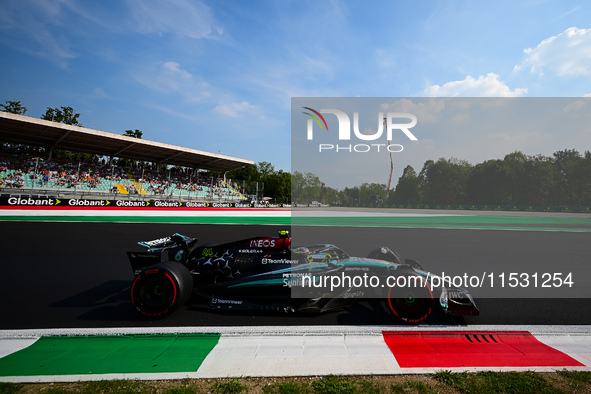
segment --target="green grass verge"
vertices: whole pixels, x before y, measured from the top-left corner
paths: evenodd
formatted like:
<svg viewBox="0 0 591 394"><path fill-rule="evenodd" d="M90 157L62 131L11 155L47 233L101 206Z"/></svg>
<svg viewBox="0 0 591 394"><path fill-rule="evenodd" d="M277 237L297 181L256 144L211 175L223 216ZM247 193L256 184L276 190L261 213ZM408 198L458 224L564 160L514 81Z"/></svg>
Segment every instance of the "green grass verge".
<svg viewBox="0 0 591 394"><path fill-rule="evenodd" d="M34 392L55 393L110 393L114 394L143 393L183 394L192 393L215 393L230 394L234 393L323 394L341 393L345 394L416 393L434 394L439 393L476 393L480 394L515 393L591 393L591 372L581 372L564 370L552 373L516 372L499 372L453 373L449 371L441 371L431 375L348 376L300 377L271 378L191 379L163 381L144 381L122 380L68 383L20 384L0 383L0 393L29 393Z"/></svg>

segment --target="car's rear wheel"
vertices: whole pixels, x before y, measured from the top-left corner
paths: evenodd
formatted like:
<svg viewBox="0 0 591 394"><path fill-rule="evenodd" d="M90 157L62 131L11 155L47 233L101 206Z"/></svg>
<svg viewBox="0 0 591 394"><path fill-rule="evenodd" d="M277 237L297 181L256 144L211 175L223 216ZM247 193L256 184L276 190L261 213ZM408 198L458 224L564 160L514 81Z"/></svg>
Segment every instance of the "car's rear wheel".
<svg viewBox="0 0 591 394"><path fill-rule="evenodd" d="M131 299L134 306L143 316L154 319L166 317L176 310L179 306L187 302L192 292L193 282L192 277L189 271L184 265L178 263L166 262L145 268L135 279L131 288Z"/></svg>
<svg viewBox="0 0 591 394"><path fill-rule="evenodd" d="M428 283L420 275L411 273L405 273L396 277L396 285L389 288L388 296L388 304L390 309L397 318L408 323L419 323L427 319L433 311L434 305L433 295Z"/></svg>

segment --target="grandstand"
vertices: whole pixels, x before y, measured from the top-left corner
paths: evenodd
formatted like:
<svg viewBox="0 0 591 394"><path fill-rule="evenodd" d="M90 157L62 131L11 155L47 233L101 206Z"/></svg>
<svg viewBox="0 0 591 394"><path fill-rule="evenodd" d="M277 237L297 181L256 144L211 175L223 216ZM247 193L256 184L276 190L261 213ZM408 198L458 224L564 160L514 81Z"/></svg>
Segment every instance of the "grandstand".
<svg viewBox="0 0 591 394"><path fill-rule="evenodd" d="M43 147L48 154L45 158L11 155L9 151L0 155L0 194L29 194L63 196L70 196L78 198L141 199L169 199L226 202L238 202L247 198L230 186L223 177L211 175L208 171L224 173L229 170L253 164L252 161L109 133L7 113L0 111L0 141L15 146L19 144ZM94 154L105 158L99 164L60 162L51 158L55 149ZM159 174L157 170L130 168L117 167L113 163L115 157L154 163L153 168L159 169L164 165L185 169L180 173Z"/></svg>

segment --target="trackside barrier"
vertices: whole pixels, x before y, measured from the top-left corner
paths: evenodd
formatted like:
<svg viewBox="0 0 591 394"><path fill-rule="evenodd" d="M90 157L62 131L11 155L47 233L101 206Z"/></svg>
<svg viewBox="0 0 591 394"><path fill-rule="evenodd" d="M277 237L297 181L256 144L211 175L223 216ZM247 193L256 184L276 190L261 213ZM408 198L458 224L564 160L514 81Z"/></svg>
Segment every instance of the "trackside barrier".
<svg viewBox="0 0 591 394"><path fill-rule="evenodd" d="M133 207L156 208L294 208L315 207L319 208L330 207L326 204L266 204L235 202L209 202L187 201L164 199L137 200L131 199L96 199L56 197L48 195L24 195L18 196L2 195L0 199L0 208L5 207L91 207L100 209L102 207ZM591 206L544 206L522 205L481 205L459 204L455 205L429 204L362 204L361 207L372 208L426 209L441 210L448 210L514 212L550 212L573 213L591 213Z"/></svg>

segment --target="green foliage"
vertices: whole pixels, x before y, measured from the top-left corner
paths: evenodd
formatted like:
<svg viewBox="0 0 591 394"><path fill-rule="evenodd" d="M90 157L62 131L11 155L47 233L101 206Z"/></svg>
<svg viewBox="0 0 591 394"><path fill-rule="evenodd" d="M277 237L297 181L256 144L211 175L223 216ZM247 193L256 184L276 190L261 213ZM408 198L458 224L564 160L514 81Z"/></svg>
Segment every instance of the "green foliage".
<svg viewBox="0 0 591 394"><path fill-rule="evenodd" d="M111 381L104 381L88 382L83 392L88 393L92 393L107 392L113 394L127 394L136 393L140 391L146 392L146 388L144 382L133 380L113 380Z"/></svg>
<svg viewBox="0 0 591 394"><path fill-rule="evenodd" d="M83 126L78 120L81 114L75 113L73 107L67 107L61 106L61 108L52 108L48 107L45 114L41 116L41 119L52 121L65 124L79 126Z"/></svg>
<svg viewBox="0 0 591 394"><path fill-rule="evenodd" d="M275 383L268 386L263 387L262 391L266 394L304 394L312 392L308 383L300 383L292 381L288 382L280 383Z"/></svg>
<svg viewBox="0 0 591 394"><path fill-rule="evenodd" d="M272 203L289 203L291 200L291 174L282 170L276 171L271 163L265 162L259 162L258 164L245 166L241 168L226 172L226 178L237 184L240 191L245 190L244 193L251 195L257 194L259 198L264 197L270 197Z"/></svg>
<svg viewBox="0 0 591 394"><path fill-rule="evenodd" d="M591 206L591 152L587 151L582 155L575 149L555 152L552 157L540 155L529 156L517 151L506 155L503 159L489 160L473 165L462 160L441 158L436 161L426 160L419 175L410 165L405 168L394 190L389 192L386 200L385 185L371 184L365 183L360 186L348 187L340 191L327 187L315 174L294 172L292 176L292 194L295 202L308 203L315 200L327 203L349 206L390 206L396 204L460 205L583 206Z"/></svg>
<svg viewBox="0 0 591 394"><path fill-rule="evenodd" d="M131 137L133 138L142 139L143 133L141 130L136 129L134 130L124 130L126 131L122 134L125 136Z"/></svg>
<svg viewBox="0 0 591 394"><path fill-rule="evenodd" d="M0 394L11 394L19 392L70 393L113 393L117 394L138 393L153 394L157 393L172 394L183 394L209 392L216 393L262 392L267 394L340 393L370 394L387 393L456 393L479 394L514 393L568 393L572 392L585 393L591 392L591 373L586 371L573 371L563 370L553 374L543 374L532 372L505 372L453 373L449 371L440 371L428 377L403 375L366 377L338 376L331 375L318 378L285 377L278 383L275 378L265 379L258 378L230 379L187 379L180 381L147 381L125 380L99 381L47 384L43 386L22 384L0 383ZM268 384L269 379L274 383Z"/></svg>
<svg viewBox="0 0 591 394"><path fill-rule="evenodd" d="M21 101L17 101L5 100L5 104L0 104L0 111L1 111L9 113L21 115L25 115L27 111L27 108L22 105Z"/></svg>
<svg viewBox="0 0 591 394"><path fill-rule="evenodd" d="M466 377L466 373L453 373L448 370L444 370L438 372L434 374L434 377L438 382L453 386L454 385L461 385L465 381Z"/></svg>
<svg viewBox="0 0 591 394"><path fill-rule="evenodd" d="M589 388L591 387L591 372L585 371L570 371L565 369L557 373L565 379L566 379L571 387L573 392L589 392Z"/></svg>
<svg viewBox="0 0 591 394"><path fill-rule="evenodd" d="M21 384L8 383L0 382L0 394L11 394L16 393L21 390L22 387L23 389L23 385Z"/></svg>
<svg viewBox="0 0 591 394"><path fill-rule="evenodd" d="M231 379L226 381L221 381L215 382L212 386L211 390L215 393L228 394L238 393L242 392L246 390L246 386L245 386L237 379Z"/></svg>
<svg viewBox="0 0 591 394"><path fill-rule="evenodd" d="M305 204L313 201L317 201L325 204L332 203L336 195L336 190L328 187L320 179L317 175L307 172L303 174L296 171L291 176L291 182L292 202Z"/></svg>
<svg viewBox="0 0 591 394"><path fill-rule="evenodd" d="M265 186L265 195L272 197L274 203L289 203L291 199L291 174L280 170L277 172L273 172L266 177L264 182Z"/></svg>
<svg viewBox="0 0 591 394"><path fill-rule="evenodd" d="M369 381L364 380L360 382L360 392L366 394L379 394L383 392L382 388Z"/></svg>
<svg viewBox="0 0 591 394"><path fill-rule="evenodd" d="M226 175L228 178L236 180L248 181L252 181L256 182L260 180L260 174L256 165L249 165L233 170L227 171Z"/></svg>
<svg viewBox="0 0 591 394"><path fill-rule="evenodd" d="M464 393L521 393L525 394L530 393L559 393L563 392L553 386L540 375L533 372L499 372L485 371L474 374L462 373L460 374L447 371L441 371L434 375L435 379Z"/></svg>
<svg viewBox="0 0 591 394"><path fill-rule="evenodd" d="M395 383L391 385L391 392L396 393L417 393L422 394L435 393L438 391L433 391L426 383L420 380L411 380L401 383Z"/></svg>
<svg viewBox="0 0 591 394"><path fill-rule="evenodd" d="M191 394L200 392L196 389L197 388L192 387L173 387L168 389L162 394Z"/></svg>
<svg viewBox="0 0 591 394"><path fill-rule="evenodd" d="M564 377L568 379L576 381L587 384L591 384L591 372L585 371L570 371L565 369L565 370L558 371L559 374Z"/></svg>
<svg viewBox="0 0 591 394"><path fill-rule="evenodd" d="M322 379L313 382L312 385L315 393L330 394L350 394L357 393L358 391L357 387L351 382L346 378L333 375L323 377Z"/></svg>
<svg viewBox="0 0 591 394"><path fill-rule="evenodd" d="M390 193L388 197L388 202L391 203L415 204L421 201L419 191L419 178L412 166L408 165L403 171L403 175L400 177L394 193Z"/></svg>

